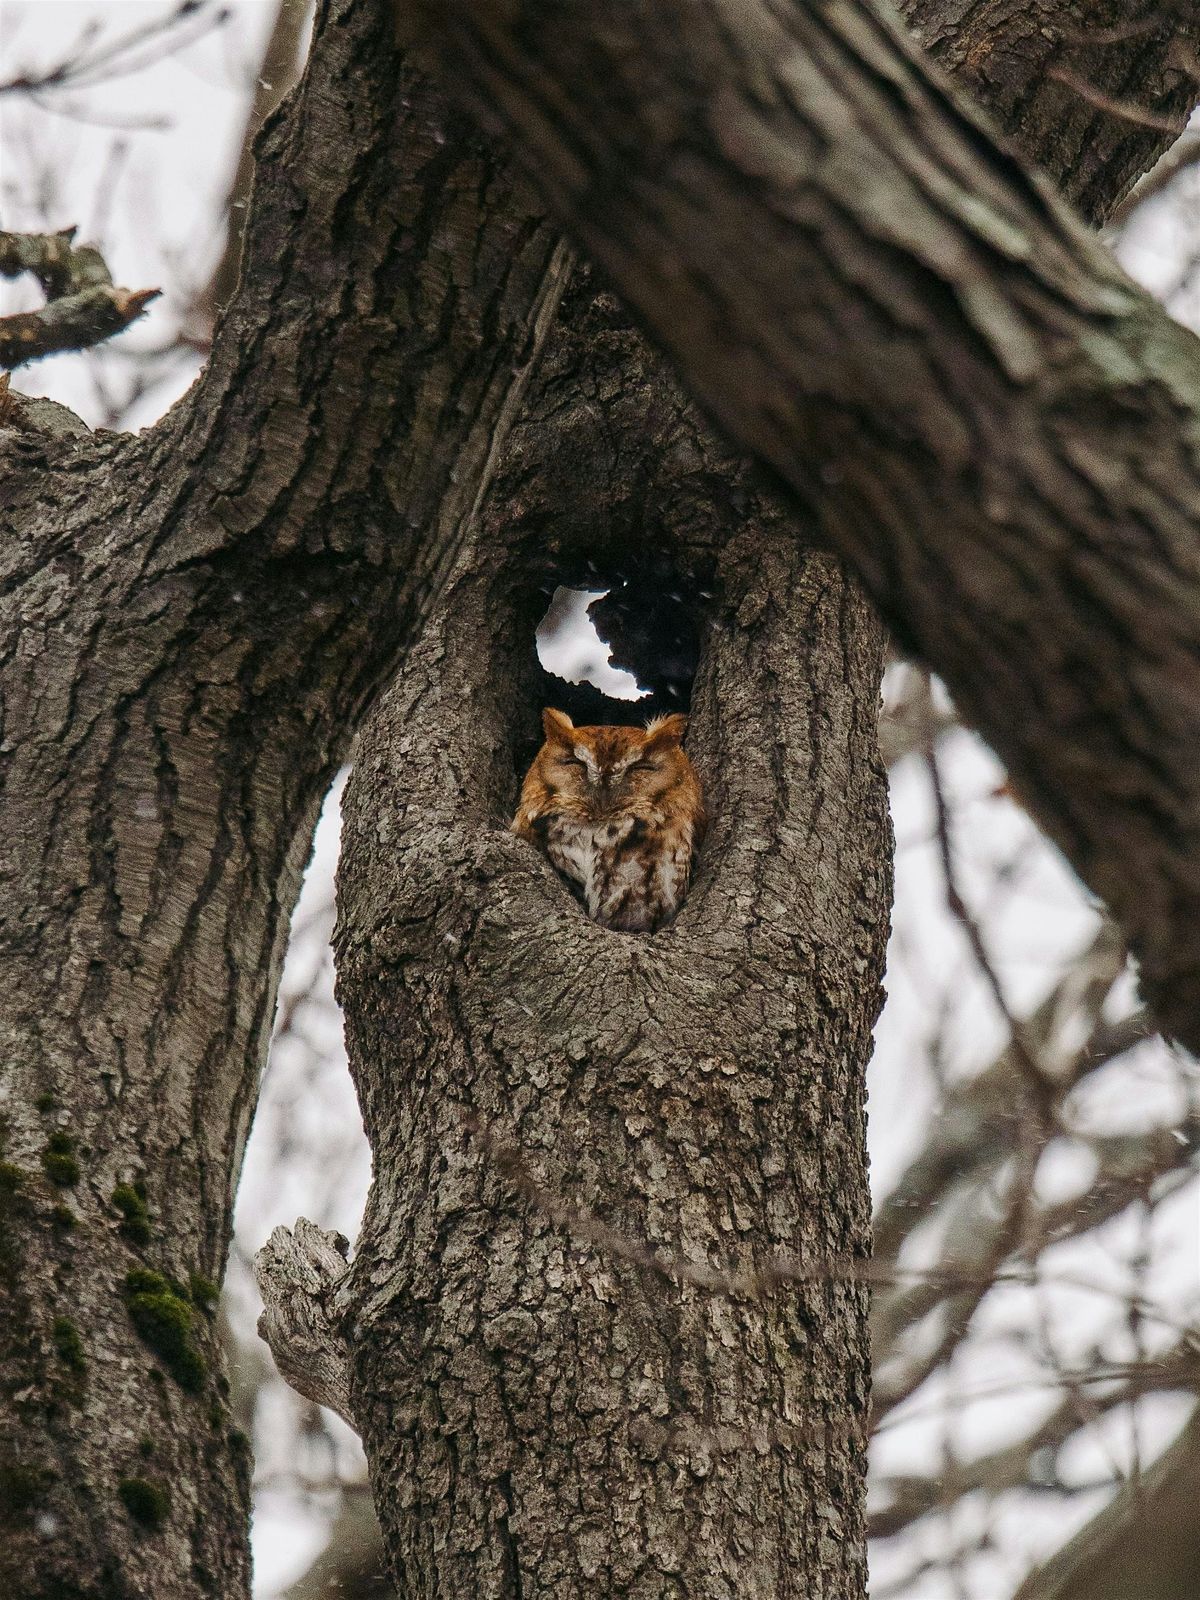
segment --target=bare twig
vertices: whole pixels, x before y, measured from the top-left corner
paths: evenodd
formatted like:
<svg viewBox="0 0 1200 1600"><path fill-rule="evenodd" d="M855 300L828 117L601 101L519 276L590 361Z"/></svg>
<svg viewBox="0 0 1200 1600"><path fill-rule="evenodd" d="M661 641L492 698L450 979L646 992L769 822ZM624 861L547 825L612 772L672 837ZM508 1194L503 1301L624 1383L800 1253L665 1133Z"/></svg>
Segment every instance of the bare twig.
<svg viewBox="0 0 1200 1600"><path fill-rule="evenodd" d="M931 1215L951 1184L993 1173L1011 1156L1014 1144L1014 1106L1019 1095L1018 1071L1009 1039L990 1065L966 1082L953 1085L939 1110L936 1136L929 1139L879 1205L875 1220L875 1248L880 1257L895 1258L914 1228ZM1125 963L1124 943L1114 925L1105 922L1086 951L1024 1021L1025 1036L1036 1045L1039 1060L1050 1061L1053 1081L1062 1095L1087 1076L1153 1034L1154 1023L1144 1008L1112 1024L1101 1015L1104 1004ZM1082 1043L1074 1046L1067 1041L1082 1019L1088 1027Z"/></svg>
<svg viewBox="0 0 1200 1600"><path fill-rule="evenodd" d="M1181 135L1187 127L1187 116L1181 120L1161 117L1129 101L1116 99L1108 95L1077 74L1066 68L1054 67L1047 69L1046 76L1071 89L1090 104L1120 120L1170 134Z"/></svg>
<svg viewBox="0 0 1200 1600"><path fill-rule="evenodd" d="M1123 1600L1135 1594L1139 1600L1178 1600L1193 1593L1200 1557L1200 1526L1194 1512L1200 1485L1200 1409L1196 1410L1173 1444L1154 1462L1139 1485L1129 1485L1064 1547L1021 1585L1015 1600Z"/></svg>
<svg viewBox="0 0 1200 1600"><path fill-rule="evenodd" d="M889 1503L872 1515L870 1530L873 1537L891 1537L929 1512L948 1509L966 1495L982 1490L995 1496L1017 1488L1056 1489L1066 1493L1066 1484L1048 1482L1044 1473L1035 1480L1032 1466L1036 1457L1057 1456L1067 1442L1100 1414L1109 1412L1151 1393L1194 1388L1200 1380L1200 1354L1192 1343L1182 1340L1173 1350L1128 1368L1123 1374L1110 1367L1096 1367L1073 1374L1055 1373L1054 1380L1067 1388L1063 1398L1039 1424L1011 1444L944 1469L938 1477L909 1476L885 1478L879 1486ZM1091 1396L1086 1412L1080 1410L1078 1394L1080 1385L1108 1382L1116 1378L1111 1389Z"/></svg>
<svg viewBox="0 0 1200 1600"><path fill-rule="evenodd" d="M229 15L227 7L214 8L212 0L182 0L173 10L93 48L88 48L99 30L94 23L84 30L75 49L53 67L40 72L21 73L0 83L0 94L39 94L47 91L87 87L138 71L212 28L223 25ZM193 18L199 22L191 40L168 39L173 31L190 24Z"/></svg>
<svg viewBox="0 0 1200 1600"><path fill-rule="evenodd" d="M0 318L0 366L11 369L58 351L86 349L127 328L161 292L157 289L131 290L115 287L101 253L90 246L74 246L74 228L53 234L0 233L0 275L14 277L26 271L36 277L49 299L42 309Z"/></svg>
<svg viewBox="0 0 1200 1600"><path fill-rule="evenodd" d="M602 1220L587 1209L559 1197L532 1175L519 1146L501 1139L474 1114L463 1111L461 1120L509 1184L551 1223L614 1259L626 1261L671 1281L741 1300L759 1300L801 1283L850 1282L879 1285L931 1284L944 1291L965 1291L1004 1283L1032 1287L1039 1282L1032 1264L1018 1262L991 1270L953 1266L910 1268L891 1263L857 1257L829 1258L809 1265L783 1253L750 1268L726 1269L705 1266L644 1242ZM1179 1324L1154 1305L1137 1296L1137 1305L1147 1320L1191 1338L1200 1349L1200 1331ZM1052 1282L1101 1294L1110 1291L1090 1281L1059 1273ZM1134 1298L1122 1292L1123 1305Z"/></svg>
<svg viewBox="0 0 1200 1600"><path fill-rule="evenodd" d="M963 930L976 962L992 994L996 1006L1010 1033L1014 1063L1020 1071L1032 1110L1045 1131L1053 1123L1056 1090L1042 1069L1022 1022L1012 1011L986 947L981 931L957 886L949 811L941 776L934 735L931 730L926 737L925 754L935 803L937 844L944 876L947 906Z"/></svg>

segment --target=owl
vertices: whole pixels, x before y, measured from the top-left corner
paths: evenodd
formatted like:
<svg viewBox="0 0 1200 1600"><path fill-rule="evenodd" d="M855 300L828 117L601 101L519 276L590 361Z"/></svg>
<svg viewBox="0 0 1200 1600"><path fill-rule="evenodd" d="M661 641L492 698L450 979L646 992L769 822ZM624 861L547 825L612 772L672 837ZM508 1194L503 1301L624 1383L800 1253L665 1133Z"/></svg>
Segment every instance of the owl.
<svg viewBox="0 0 1200 1600"><path fill-rule="evenodd" d="M657 718L645 726L574 726L568 715L548 707L542 714L545 741L526 776L511 831L535 844L578 890L590 916L604 926L624 932L651 932L670 919L681 905L706 823L699 780L681 744L688 719L679 713Z"/></svg>

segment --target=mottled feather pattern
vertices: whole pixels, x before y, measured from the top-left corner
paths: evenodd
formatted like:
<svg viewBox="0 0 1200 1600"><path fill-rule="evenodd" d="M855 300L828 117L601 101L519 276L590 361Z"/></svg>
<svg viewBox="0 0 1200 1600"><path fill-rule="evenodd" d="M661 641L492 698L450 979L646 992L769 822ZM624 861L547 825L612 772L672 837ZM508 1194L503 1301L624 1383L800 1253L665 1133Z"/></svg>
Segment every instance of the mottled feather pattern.
<svg viewBox="0 0 1200 1600"><path fill-rule="evenodd" d="M678 713L653 720L646 726L575 726L563 712L548 708L543 714L545 741L525 778L512 830L536 845L577 890L590 916L602 925L624 932L651 932L673 917L685 897L694 857L703 837L705 818L699 780L681 744L688 719Z"/></svg>

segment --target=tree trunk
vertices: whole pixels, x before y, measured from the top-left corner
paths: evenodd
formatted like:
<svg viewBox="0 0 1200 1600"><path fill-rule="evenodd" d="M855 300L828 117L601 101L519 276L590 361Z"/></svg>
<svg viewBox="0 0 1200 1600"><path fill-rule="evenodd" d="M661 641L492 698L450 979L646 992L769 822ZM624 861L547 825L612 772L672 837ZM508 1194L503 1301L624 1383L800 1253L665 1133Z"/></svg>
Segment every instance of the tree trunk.
<svg viewBox="0 0 1200 1600"><path fill-rule="evenodd" d="M866 1345L860 1297L837 1277L862 1254L866 1178L855 1115L882 935L881 831L872 741L863 719L876 650L867 618L828 562L795 556L796 533L712 439L605 295L573 289L470 553L399 684L365 734L346 798L338 986L377 1174L353 1269L330 1293L351 1355L350 1410L362 1431L396 1583L403 1594L856 1594L864 1589L861 1487L851 1460L862 1448ZM725 550L692 731L720 819L687 910L668 936L639 943L592 927L538 859L503 832L546 685L529 658L536 599L559 581L623 581L626 621L673 582L695 597L714 579L704 549ZM717 1061L764 1096L752 1126L733 1095L712 1096ZM782 1257L819 1281L763 1297L752 1280ZM821 973L834 950L865 972L830 989ZM654 683L654 651L632 662ZM768 975L746 1022L757 969Z"/></svg>
<svg viewBox="0 0 1200 1600"><path fill-rule="evenodd" d="M848 559L900 639L944 675L962 710L994 744L1031 810L1129 932L1162 1024L1200 1050L1200 618L1200 343L1130 282L1072 214L1009 157L876 1L783 7L768 0L636 0L597 25L594 6L578 0L421 0L416 8L443 48L446 70L493 123L510 132L549 200L663 344L729 435L781 473L830 545ZM1195 10L1178 24L1178 72L1192 101L1198 91Z"/></svg>
<svg viewBox="0 0 1200 1600"><path fill-rule="evenodd" d="M865 1286L853 1276L870 1249L862 1090L885 944L889 881L885 787L875 742L880 630L830 557L798 554L793 530L756 505L729 514L723 555L696 547L675 581L692 593L712 582L721 594L705 626L690 739L713 817L698 877L676 923L652 938L614 934L590 922L537 852L505 831L539 707L528 568L549 559L531 530L508 549L480 540L365 734L345 796L338 943L339 996L376 1173L355 1261L338 1300L352 1354L351 1409L362 1432L395 1581L402 1595L848 1597L865 1592L862 1486L868 1383ZM556 553L564 576L587 551L603 575L612 547L595 542ZM781 1260L811 1279L770 1286Z"/></svg>

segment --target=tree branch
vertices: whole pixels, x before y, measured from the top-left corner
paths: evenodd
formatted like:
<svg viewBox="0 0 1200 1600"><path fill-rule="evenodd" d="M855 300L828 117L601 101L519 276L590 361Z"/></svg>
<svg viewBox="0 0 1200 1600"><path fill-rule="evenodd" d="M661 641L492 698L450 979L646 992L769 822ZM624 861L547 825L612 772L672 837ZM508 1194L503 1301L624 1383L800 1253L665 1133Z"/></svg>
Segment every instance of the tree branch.
<svg viewBox="0 0 1200 1600"><path fill-rule="evenodd" d="M225 243L221 257L209 281L199 293L191 311L210 333L218 315L230 303L237 285L255 168L254 146L262 126L295 83L301 33L309 11L308 0L277 0L276 18L263 57L241 141L238 160L225 205Z"/></svg>
<svg viewBox="0 0 1200 1600"><path fill-rule="evenodd" d="M1180 44L1196 23L1191 0L1154 0L1131 8L1126 0L1084 0L1072 6L1053 0L900 0L900 9L929 53L1015 143L1025 159L1053 175L1062 193L1094 224L1112 220L1114 208L1177 136L1196 100L1195 85L1177 58Z"/></svg>
<svg viewBox="0 0 1200 1600"><path fill-rule="evenodd" d="M18 642L3 662L5 854L2 996L11 1079L6 1170L18 1197L20 1289L1 1304L5 1393L26 1398L0 1412L0 1448L41 1492L0 1542L0 1588L85 1591L112 1578L165 1599L246 1592L245 1457L211 1366L220 1359L206 1314L173 1287L218 1276L287 925L317 803L363 714L439 602L451 564L473 522L569 273L569 257L510 168L411 66L397 65L380 8L364 0L324 0L309 68L295 100L265 128L241 288L200 382L157 428L137 439L3 428L5 521L18 535L0 546L4 639ZM614 508L629 552L668 530L686 556L697 524L736 536L752 473L699 435L669 382L647 376L647 394L619 412L631 337L584 292L574 309L613 365L590 364L593 387L569 405L576 453L561 452L536 494L519 476L538 462L527 436L501 505L520 495L530 586L571 544L588 514L608 515L603 493L585 508L569 468L613 418L655 417L670 451L641 444L634 493ZM156 1470L177 1486L169 1533L182 1559L166 1564L117 1497L118 1456L144 1426L156 1434ZM89 1361L87 1406L66 1405L45 1350L77 1239L86 1238L90 1273L73 1281ZM182 1373L199 1397L164 1373L130 1319L143 1296L159 1295L188 1340ZM49 1138L73 1140L80 1180L64 1199L42 1168ZM875 648L871 622L851 592L832 630L865 657ZM832 971L863 932L860 921L833 945ZM760 582L744 603L770 615L771 589ZM36 1432L24 1418L40 1405L55 1425ZM770 524L780 511L763 497L755 509ZM48 1515L58 1530L49 1544L37 1530ZM850 776L869 777L869 753Z"/></svg>
<svg viewBox="0 0 1200 1600"><path fill-rule="evenodd" d="M1144 1364L1117 1383L1108 1382L1089 1397L1086 1407L1081 1405L1079 1395L1070 1389L1036 1427L1013 1443L968 1460L943 1465L936 1476L886 1478L880 1487L888 1503L871 1517L871 1536L881 1538L893 1536L932 1511L950 1508L964 1496L981 1489L995 1497L1013 1489L1039 1487L1030 1477L1033 1460L1051 1451L1056 1457L1071 1438L1104 1414L1149 1394L1192 1389L1200 1378L1200 1363L1192 1341L1186 1339L1175 1349Z"/></svg>
<svg viewBox="0 0 1200 1600"><path fill-rule="evenodd" d="M255 1256L255 1277L265 1306L258 1322L258 1333L268 1344L282 1377L301 1395L334 1411L358 1431L350 1407L347 1347L337 1325L335 1302L347 1273L348 1241L340 1234L324 1230L300 1217L292 1231L277 1226L267 1243Z"/></svg>
<svg viewBox="0 0 1200 1600"><path fill-rule="evenodd" d="M0 274L11 278L27 272L36 277L49 298L42 310L0 317L0 365L10 370L55 352L88 348L129 327L161 293L157 288L134 291L115 287L101 254L91 246L75 246L73 228L51 235L0 233Z"/></svg>
<svg viewBox="0 0 1200 1600"><path fill-rule="evenodd" d="M1200 1414L1197 1410L1174 1442L1138 1481L1130 1484L1073 1539L1020 1587L1014 1600L1127 1600L1135 1594L1139 1600L1183 1600L1194 1592L1196 1571L1200 1569L1200 1526L1194 1512L1200 1493Z"/></svg>

